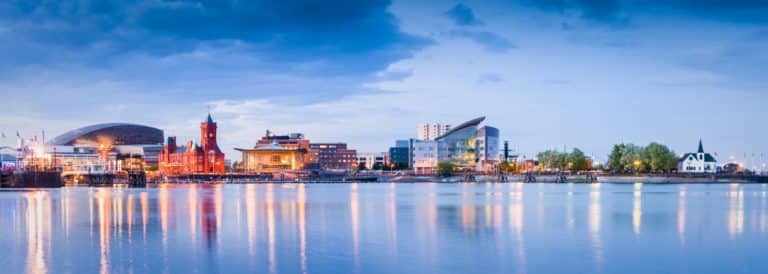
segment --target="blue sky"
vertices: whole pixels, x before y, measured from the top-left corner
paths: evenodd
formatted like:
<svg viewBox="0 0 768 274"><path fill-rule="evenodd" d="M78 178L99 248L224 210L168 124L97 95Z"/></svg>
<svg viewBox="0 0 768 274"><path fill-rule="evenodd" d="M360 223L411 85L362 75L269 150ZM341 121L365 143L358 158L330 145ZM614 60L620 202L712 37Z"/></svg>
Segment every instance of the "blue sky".
<svg viewBox="0 0 768 274"><path fill-rule="evenodd" d="M208 105L219 122L221 145L235 160L234 147L249 147L268 129L278 132L303 132L313 141L344 141L361 151L385 151L396 139L416 136L416 124L427 121L457 123L482 115L502 132L503 137L527 156L548 148L576 146L603 159L615 142L663 142L679 153L695 150L700 137L707 150L717 152L721 161L764 153L768 162L768 130L765 126L768 97L768 16L768 1L680 0L676 1L558 0L488 1L239 1L211 0L17 1L0 2L0 90L4 112L0 120L0 129L8 134L18 130L28 137L45 129L49 136L92 123L123 121L156 126L181 139L198 138L198 123L204 118Z"/></svg>

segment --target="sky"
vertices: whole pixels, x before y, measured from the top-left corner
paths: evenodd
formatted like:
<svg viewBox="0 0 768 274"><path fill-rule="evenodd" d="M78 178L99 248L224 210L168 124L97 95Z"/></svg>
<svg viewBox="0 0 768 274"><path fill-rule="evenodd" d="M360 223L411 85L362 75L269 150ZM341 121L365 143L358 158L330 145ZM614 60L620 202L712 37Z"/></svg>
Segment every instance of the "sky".
<svg viewBox="0 0 768 274"><path fill-rule="evenodd" d="M299 0L273 1L197 0L11 0L0 3L0 92L2 108L0 130L10 137L1 141L10 145L17 130L27 138L44 131L51 137L82 126L108 122L129 122L158 127L182 140L199 139L199 124L210 110L219 127L219 144L230 159L240 159L234 147L251 147L268 130L279 133L301 132L314 142L345 142L362 152L384 152L398 139L414 138L419 122L459 123L486 115L486 124L500 128L502 139L528 158L545 149L575 147L604 160L614 143L663 143L678 153L695 151L699 140L723 162L732 159L755 164L768 162L768 130L766 126L768 95L768 0L636 0L405 1Z"/></svg>

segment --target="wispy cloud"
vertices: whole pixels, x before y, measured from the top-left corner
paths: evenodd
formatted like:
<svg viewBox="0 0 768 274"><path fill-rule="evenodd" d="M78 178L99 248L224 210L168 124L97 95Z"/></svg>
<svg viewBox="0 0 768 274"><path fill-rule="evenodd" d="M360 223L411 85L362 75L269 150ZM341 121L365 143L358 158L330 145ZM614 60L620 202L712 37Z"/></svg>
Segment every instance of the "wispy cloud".
<svg viewBox="0 0 768 274"><path fill-rule="evenodd" d="M474 14L473 10L469 7L461 3L456 5L447 11L446 10L445 15L449 17L456 25L463 26L472 26L483 25L483 22L478 19Z"/></svg>
<svg viewBox="0 0 768 274"><path fill-rule="evenodd" d="M498 53L502 53L506 52L511 49L518 48L513 42L508 39L496 34L490 32L484 31L455 30L454 30L447 34L452 37L463 38L469 39L477 43L482 45L489 51Z"/></svg>

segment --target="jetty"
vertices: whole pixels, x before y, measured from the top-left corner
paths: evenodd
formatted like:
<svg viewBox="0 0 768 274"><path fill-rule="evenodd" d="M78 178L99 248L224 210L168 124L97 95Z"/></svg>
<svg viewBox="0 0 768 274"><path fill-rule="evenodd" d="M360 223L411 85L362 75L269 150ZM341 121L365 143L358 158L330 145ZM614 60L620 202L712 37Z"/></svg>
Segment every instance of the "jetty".
<svg viewBox="0 0 768 274"><path fill-rule="evenodd" d="M7 172L3 171L0 177L0 187L5 188L55 188L64 186L61 176L61 172L57 171L45 171L23 170L16 170Z"/></svg>

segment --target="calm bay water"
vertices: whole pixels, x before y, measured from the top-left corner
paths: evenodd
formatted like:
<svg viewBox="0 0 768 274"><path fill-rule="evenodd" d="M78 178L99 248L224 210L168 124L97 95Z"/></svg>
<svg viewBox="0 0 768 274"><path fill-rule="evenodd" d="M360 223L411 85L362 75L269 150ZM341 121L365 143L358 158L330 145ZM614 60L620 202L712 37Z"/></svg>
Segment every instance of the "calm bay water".
<svg viewBox="0 0 768 274"><path fill-rule="evenodd" d="M757 184L742 185L556 184L403 184L167 185L145 188L69 188L33 191L0 191L0 273L239 273L246 272L269 273L767 273L768 266L768 186Z"/></svg>

